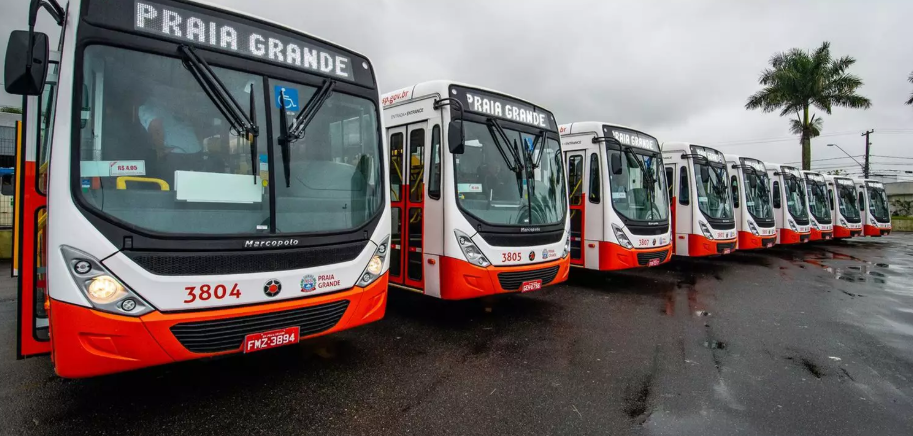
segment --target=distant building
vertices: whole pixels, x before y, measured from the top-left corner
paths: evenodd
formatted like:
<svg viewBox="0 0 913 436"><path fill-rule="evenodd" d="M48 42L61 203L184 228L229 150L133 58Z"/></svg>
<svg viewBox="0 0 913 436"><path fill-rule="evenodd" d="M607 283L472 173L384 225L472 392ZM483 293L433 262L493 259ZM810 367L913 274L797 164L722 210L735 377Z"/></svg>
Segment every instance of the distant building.
<svg viewBox="0 0 913 436"><path fill-rule="evenodd" d="M888 197L889 203L891 207L892 214L908 216L913 215L913 182L896 182L892 183L885 183L885 191Z"/></svg>

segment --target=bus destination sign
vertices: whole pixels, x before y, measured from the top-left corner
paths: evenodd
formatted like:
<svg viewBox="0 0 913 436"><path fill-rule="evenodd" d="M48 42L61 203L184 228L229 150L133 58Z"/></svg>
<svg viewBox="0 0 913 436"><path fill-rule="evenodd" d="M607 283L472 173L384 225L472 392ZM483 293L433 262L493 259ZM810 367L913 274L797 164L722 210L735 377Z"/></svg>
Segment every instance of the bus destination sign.
<svg viewBox="0 0 913 436"><path fill-rule="evenodd" d="M544 109L536 107L528 103L481 91L457 86L451 86L451 93L462 103L464 111L507 120L522 124L553 131L557 131L557 124L552 114Z"/></svg>
<svg viewBox="0 0 913 436"><path fill-rule="evenodd" d="M603 126L604 135L613 137L623 145L652 151L659 152L659 147L656 139L648 135L636 131L612 126Z"/></svg>
<svg viewBox="0 0 913 436"><path fill-rule="evenodd" d="M275 63L348 81L355 81L350 58L330 50L306 43L266 30L200 13L147 1L136 1L134 6L134 30L166 38L210 47L256 59Z"/></svg>

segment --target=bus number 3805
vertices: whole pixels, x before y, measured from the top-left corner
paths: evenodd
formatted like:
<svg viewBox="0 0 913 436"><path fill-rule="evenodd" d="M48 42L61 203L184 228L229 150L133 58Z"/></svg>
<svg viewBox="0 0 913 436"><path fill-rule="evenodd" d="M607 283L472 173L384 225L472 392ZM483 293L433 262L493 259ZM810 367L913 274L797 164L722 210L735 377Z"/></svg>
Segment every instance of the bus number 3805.
<svg viewBox="0 0 913 436"><path fill-rule="evenodd" d="M518 262L522 260L522 256L520 252L504 252L506 253L502 253L502 262Z"/></svg>
<svg viewBox="0 0 913 436"><path fill-rule="evenodd" d="M211 299L221 300L229 297L233 297L237 299L241 299L241 292L237 283L234 283L229 291L227 286L223 284L218 284L214 286L207 284L200 285L199 287L191 286L185 287L187 294L187 298L182 302L188 304L197 301L207 301Z"/></svg>

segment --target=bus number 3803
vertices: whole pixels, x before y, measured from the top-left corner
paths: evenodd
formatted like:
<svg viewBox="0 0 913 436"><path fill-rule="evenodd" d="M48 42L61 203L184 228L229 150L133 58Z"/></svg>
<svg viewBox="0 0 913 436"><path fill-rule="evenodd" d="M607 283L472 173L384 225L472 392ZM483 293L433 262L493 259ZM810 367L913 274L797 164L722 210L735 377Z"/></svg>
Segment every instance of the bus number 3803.
<svg viewBox="0 0 913 436"><path fill-rule="evenodd" d="M191 286L185 287L187 294L187 298L182 302L188 304L197 301L207 301L211 299L221 300L229 297L233 297L237 299L241 299L241 292L237 283L234 283L229 291L227 286L223 284L218 284L214 286L207 284L200 285L199 287Z"/></svg>

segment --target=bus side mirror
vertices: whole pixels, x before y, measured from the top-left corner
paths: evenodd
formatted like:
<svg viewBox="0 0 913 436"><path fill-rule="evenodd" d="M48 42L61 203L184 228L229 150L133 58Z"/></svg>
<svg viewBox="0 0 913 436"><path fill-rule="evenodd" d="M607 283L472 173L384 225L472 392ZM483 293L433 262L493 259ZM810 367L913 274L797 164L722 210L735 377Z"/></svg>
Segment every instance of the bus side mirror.
<svg viewBox="0 0 913 436"><path fill-rule="evenodd" d="M710 176L709 169L707 165L701 165L700 168L700 174L702 182L706 184L710 180Z"/></svg>
<svg viewBox="0 0 913 436"><path fill-rule="evenodd" d="M621 157L621 153L612 153L610 160L611 162L612 175L618 175L622 174L623 170Z"/></svg>
<svg viewBox="0 0 913 436"><path fill-rule="evenodd" d="M6 92L15 95L40 95L43 90L48 70L49 52L49 44L47 35L39 32L32 32L32 41L30 41L30 32L18 30L11 32L5 58L4 79Z"/></svg>
<svg viewBox="0 0 913 436"><path fill-rule="evenodd" d="M452 154L463 154L465 150L465 146L464 142L465 134L463 128L462 120L451 120L448 126L448 145L449 149Z"/></svg>

